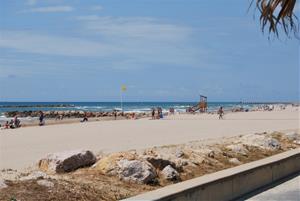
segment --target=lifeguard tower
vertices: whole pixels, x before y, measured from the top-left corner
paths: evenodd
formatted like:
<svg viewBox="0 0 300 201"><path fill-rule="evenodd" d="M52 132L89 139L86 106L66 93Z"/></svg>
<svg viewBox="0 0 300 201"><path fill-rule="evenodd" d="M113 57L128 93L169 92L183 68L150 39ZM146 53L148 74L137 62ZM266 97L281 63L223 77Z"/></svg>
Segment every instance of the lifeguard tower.
<svg viewBox="0 0 300 201"><path fill-rule="evenodd" d="M200 95L200 97L199 108L201 113L207 112L207 97L202 95Z"/></svg>
<svg viewBox="0 0 300 201"><path fill-rule="evenodd" d="M187 112L192 113L194 113L199 110L200 113L204 113L207 112L207 106L208 108L207 101L207 97L202 95L200 95L200 101L197 105L187 108Z"/></svg>

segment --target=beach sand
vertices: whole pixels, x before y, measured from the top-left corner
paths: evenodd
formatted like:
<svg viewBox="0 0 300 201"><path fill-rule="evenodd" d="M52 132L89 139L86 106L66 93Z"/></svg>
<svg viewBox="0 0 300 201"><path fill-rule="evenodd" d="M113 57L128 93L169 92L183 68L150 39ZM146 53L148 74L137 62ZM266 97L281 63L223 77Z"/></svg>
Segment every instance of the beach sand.
<svg viewBox="0 0 300 201"><path fill-rule="evenodd" d="M198 114L194 115L186 114L181 114L169 116L162 120L149 120L148 118L136 120L108 121L52 125L40 127L28 127L17 129L0 130L0 169L4 169L9 168L21 170L36 163L41 158L50 153L76 149L88 149L94 151L95 153L120 151L134 149L139 149L163 145L178 144L196 140L203 140L224 137L228 137L259 132L267 132L299 129L299 108L289 106L286 110L266 112L261 111L253 112L242 112L226 114L224 120L219 120L217 115L207 114Z"/></svg>

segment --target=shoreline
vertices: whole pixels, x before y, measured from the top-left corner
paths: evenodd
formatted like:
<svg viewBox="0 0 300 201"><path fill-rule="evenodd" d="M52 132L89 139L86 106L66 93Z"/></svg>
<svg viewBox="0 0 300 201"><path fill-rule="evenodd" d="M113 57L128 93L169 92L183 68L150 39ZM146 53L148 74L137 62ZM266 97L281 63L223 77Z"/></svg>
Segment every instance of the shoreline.
<svg viewBox="0 0 300 201"><path fill-rule="evenodd" d="M151 112L117 112L117 119L115 119L113 115L113 111L111 112L100 112L82 111L84 110L76 111L68 110L66 111L42 111L48 116L53 116L50 118L45 117L46 125L44 126L53 125L68 124L83 123L79 121L81 121L85 113L89 115L88 116L89 122L105 121L126 120L134 120L147 118L151 118ZM241 112L241 113L246 112L255 112L259 111L263 112L276 111L281 111L287 108L299 108L299 104L286 103L284 106L282 103L278 104L279 103L272 104L273 109L269 110L270 106L266 105L260 105L249 110L242 109L237 107L223 109L226 114ZM3 124L7 121L12 120L14 116L18 116L21 121L22 126L18 129L25 127L39 126L39 121L37 116L32 116L28 115L28 111L22 111L18 113L17 111L12 111L13 115L10 115L10 117L2 117L7 120L0 119L0 123L1 127L0 127L3 131ZM180 111L175 112L175 115L198 115L211 114L215 114L218 112L215 110L204 113L194 112L196 113L182 112L178 112ZM167 111L163 112L164 117L173 116ZM131 117L134 113L134 118ZM64 119L60 119L61 116ZM66 115L64 117L61 115Z"/></svg>

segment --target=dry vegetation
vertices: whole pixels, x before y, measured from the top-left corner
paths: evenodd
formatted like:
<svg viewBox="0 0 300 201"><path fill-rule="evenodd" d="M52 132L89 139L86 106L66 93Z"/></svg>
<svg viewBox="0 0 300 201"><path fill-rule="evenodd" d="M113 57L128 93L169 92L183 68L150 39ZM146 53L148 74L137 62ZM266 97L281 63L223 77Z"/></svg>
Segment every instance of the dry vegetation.
<svg viewBox="0 0 300 201"><path fill-rule="evenodd" d="M236 158L241 164L246 163L260 159L282 152L299 147L300 145L279 132L275 132L270 134L258 134L268 136L280 143L280 147L272 149L266 149L255 146L244 145L248 154L244 154L228 149L228 145L236 144L242 136L218 140L212 143L192 142L186 144L157 147L145 150L137 151L137 155L149 155L162 156L167 153L169 160L177 160L176 158L180 157L180 160L188 161L186 165L182 165L178 170L180 177L177 181L167 181L159 177L156 183L148 185L144 184L129 183L121 180L116 176L109 176L101 173L92 167L88 168L83 168L71 173L53 175L46 179L53 183L53 187L40 186L37 182L40 179L35 179L22 181L18 179L4 182L9 186L0 190L0 201L7 201L15 200L26 201L38 200L49 201L63 201L68 200L73 201L84 200L118 200L133 196L144 192L149 191L174 183L186 180L239 165L230 162L229 159ZM200 150L214 150L209 154L195 155L197 149ZM181 156L176 156L174 151L179 149L185 153Z"/></svg>

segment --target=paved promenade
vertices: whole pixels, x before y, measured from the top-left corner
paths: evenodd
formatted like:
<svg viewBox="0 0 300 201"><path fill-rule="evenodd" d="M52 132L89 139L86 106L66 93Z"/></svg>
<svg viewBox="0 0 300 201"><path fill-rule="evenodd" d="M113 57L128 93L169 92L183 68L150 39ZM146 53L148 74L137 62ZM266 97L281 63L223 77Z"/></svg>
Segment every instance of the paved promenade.
<svg viewBox="0 0 300 201"><path fill-rule="evenodd" d="M298 176L278 185L274 187L263 192L253 196L253 197L246 199L248 201L300 201L300 175L298 175Z"/></svg>

